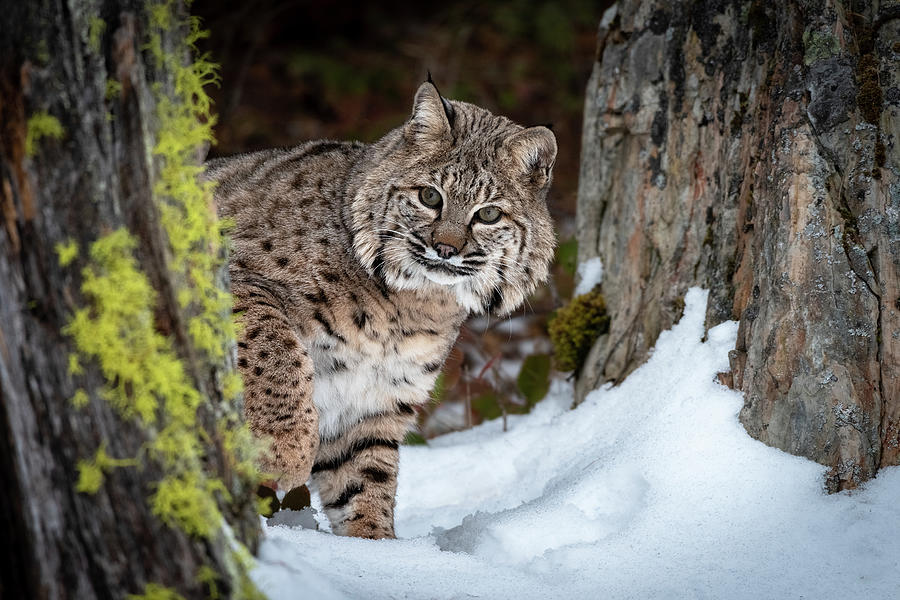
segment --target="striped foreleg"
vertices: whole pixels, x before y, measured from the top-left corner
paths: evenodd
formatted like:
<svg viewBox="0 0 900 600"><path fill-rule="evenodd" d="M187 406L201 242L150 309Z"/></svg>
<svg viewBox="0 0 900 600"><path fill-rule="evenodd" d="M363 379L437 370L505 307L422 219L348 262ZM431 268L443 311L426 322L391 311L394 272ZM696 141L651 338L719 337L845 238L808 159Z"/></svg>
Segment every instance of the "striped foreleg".
<svg viewBox="0 0 900 600"><path fill-rule="evenodd" d="M415 412L410 405L399 404L395 410L370 416L346 431L338 437L330 440L321 440L318 454L312 470L313 480L317 488L335 534L376 539L395 537L393 514L397 484L398 448L414 419Z"/></svg>

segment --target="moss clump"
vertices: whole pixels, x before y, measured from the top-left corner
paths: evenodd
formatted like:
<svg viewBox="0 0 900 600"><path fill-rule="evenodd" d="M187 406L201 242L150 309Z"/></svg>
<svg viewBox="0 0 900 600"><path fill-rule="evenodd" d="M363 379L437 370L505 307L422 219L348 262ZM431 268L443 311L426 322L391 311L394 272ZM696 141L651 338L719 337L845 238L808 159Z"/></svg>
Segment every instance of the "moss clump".
<svg viewBox="0 0 900 600"><path fill-rule="evenodd" d="M859 109L865 121L875 124L879 123L883 102L883 94L878 79L878 63L874 55L870 53L860 57L857 67L858 94L856 98Z"/></svg>
<svg viewBox="0 0 900 600"><path fill-rule="evenodd" d="M554 346L557 366L560 370L579 372L595 340L609 330L610 318L607 314L603 295L596 289L588 293L576 297L566 306L558 310L548 326L550 336Z"/></svg>
<svg viewBox="0 0 900 600"><path fill-rule="evenodd" d="M28 119L26 127L25 154L30 157L36 153L36 144L41 138L48 137L59 140L64 137L65 132L59 120L45 111L34 114Z"/></svg>

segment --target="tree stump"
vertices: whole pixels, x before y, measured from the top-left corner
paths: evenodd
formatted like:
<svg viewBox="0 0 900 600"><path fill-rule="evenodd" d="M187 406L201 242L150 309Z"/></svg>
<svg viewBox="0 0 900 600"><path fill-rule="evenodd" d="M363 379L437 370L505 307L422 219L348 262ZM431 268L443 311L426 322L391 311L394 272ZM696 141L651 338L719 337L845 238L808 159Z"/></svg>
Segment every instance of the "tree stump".
<svg viewBox="0 0 900 600"><path fill-rule="evenodd" d="M5 3L0 25L0 349L0 521L4 535L0 550L0 598L123 598L129 594L173 592L183 597L237 597L252 592L242 543L254 549L259 529L252 476L236 459L240 394L224 389L233 374L233 342L223 334L205 349L199 342L197 317L204 315L194 277L206 277L220 293L228 288L222 258L191 263L192 272L176 263L178 241L164 223L166 210L185 209L172 197L164 209L157 187L171 165L159 143L166 131L160 108L183 100L172 64L191 69L189 46L192 25L181 2L124 0L39 0ZM154 389L137 404L139 378L161 367L158 358L165 358L175 390ZM132 339L139 327L147 328L147 348L123 344L124 355L97 360L105 343ZM83 309L86 322L117 327L73 334L74 316ZM135 302L105 307L104 293L88 282L107 284L106 292ZM192 248L200 258L220 252L213 228L207 248ZM189 139L194 157L178 167L199 169L201 148ZM192 211L201 224L209 222L202 211ZM179 183L196 192L189 177ZM177 399L196 399L189 407ZM166 449L162 441L180 444Z"/></svg>

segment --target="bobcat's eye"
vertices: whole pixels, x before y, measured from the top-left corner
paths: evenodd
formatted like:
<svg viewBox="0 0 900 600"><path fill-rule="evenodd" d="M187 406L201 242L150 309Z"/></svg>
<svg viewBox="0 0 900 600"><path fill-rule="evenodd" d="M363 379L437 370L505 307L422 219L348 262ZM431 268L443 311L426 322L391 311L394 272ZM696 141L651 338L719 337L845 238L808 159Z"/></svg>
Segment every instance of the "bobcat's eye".
<svg viewBox="0 0 900 600"><path fill-rule="evenodd" d="M476 212L476 217L482 222L486 224L492 224L498 221L502 214L499 208L492 206L488 206L482 208Z"/></svg>
<svg viewBox="0 0 900 600"><path fill-rule="evenodd" d="M430 208L436 208L440 206L442 202L442 196L435 188L428 186L430 187L424 187L419 190L419 199L424 205Z"/></svg>

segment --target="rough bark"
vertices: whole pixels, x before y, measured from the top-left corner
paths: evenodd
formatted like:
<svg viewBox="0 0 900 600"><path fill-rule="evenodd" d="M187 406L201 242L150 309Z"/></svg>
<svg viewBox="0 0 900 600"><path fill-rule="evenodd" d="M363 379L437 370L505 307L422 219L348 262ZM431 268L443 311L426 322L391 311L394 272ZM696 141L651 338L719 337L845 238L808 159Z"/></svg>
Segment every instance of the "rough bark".
<svg viewBox="0 0 900 600"><path fill-rule="evenodd" d="M685 289L696 284L711 289L706 325L739 318L738 341L730 356L732 373L724 378L745 395L741 421L751 435L771 445L831 466L827 489L853 488L884 466L900 463L900 150L898 143L900 9L897 3L855 0L797 0L786 2L711 0L684 2L622 0L605 14L600 27L597 58L587 92L578 211L579 260L600 256L605 266L602 288L612 318L610 333L597 341L577 384L580 396L603 381L620 381L643 361L660 333L679 318Z"/></svg>
<svg viewBox="0 0 900 600"><path fill-rule="evenodd" d="M84 374L70 375L66 358L74 351L72 340L60 333L74 311L87 303L81 292L81 269L89 260L85 249L101 236L124 226L140 241L135 258L157 292L156 326L169 336L193 383L205 398L199 422L210 436L203 460L207 470L220 476L232 498L219 504L237 539L254 546L258 524L247 480L236 474L226 457L214 423L228 404L220 388L226 364L216 365L195 350L187 333L186 310L177 303L170 277L168 244L151 191L159 169L152 155L157 126L152 85L173 86L172 74L157 69L146 48L147 4L138 0L44 0L4 3L0 16L0 349L0 525L0 598L119 598L143 592L147 582L165 586L187 597L206 597L211 587L198 581L198 571L203 564L216 572L216 586L224 598L234 591L227 534L203 540L166 525L152 514L147 499L161 475L161 466L149 460L140 468L117 468L106 473L106 481L95 494L76 493L77 462L94 456L101 443L112 458L137 457L153 432L135 421L125 419L96 393L105 381L97 366L84 362ZM42 111L57 117L64 131L62 139L39 139L33 156L26 156L25 143L28 117ZM72 264L62 267L55 245L74 240L82 251ZM79 410L69 402L78 387L89 391L91 401ZM163 34L163 47L172 49L184 31L176 27ZM120 94L108 96L107 80L120 84Z"/></svg>

